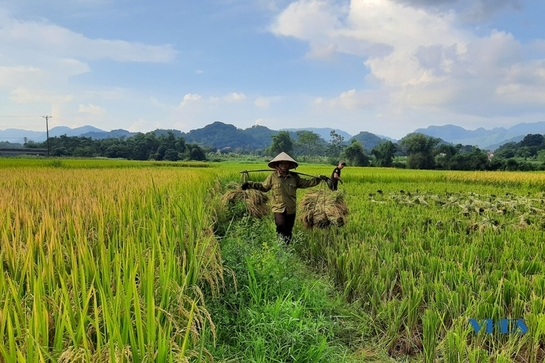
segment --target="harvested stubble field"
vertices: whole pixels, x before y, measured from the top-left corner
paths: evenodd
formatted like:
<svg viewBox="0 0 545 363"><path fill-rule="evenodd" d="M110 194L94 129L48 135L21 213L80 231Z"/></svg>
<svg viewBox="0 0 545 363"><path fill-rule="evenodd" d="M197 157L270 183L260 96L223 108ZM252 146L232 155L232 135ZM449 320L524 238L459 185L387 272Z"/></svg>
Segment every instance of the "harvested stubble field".
<svg viewBox="0 0 545 363"><path fill-rule="evenodd" d="M300 248L303 255L328 272L344 295L372 319L375 335L391 358L433 362L541 362L545 357L545 251L543 247L545 226L545 173L481 173L363 169L348 168L343 175L347 182L344 187L351 213L347 226L331 236L315 233L308 238L308 244ZM503 334L499 325L489 335L484 328L477 335L469 322L472 318L484 326L484 320L523 319L528 329L525 335L515 324L508 327L509 334Z"/></svg>
<svg viewBox="0 0 545 363"><path fill-rule="evenodd" d="M3 270L0 278L0 362L99 361L211 361L203 335L214 335L214 317L208 314L204 291L221 296L224 272L219 243L211 228L222 207L221 188L229 181L238 181L241 164L217 164L212 169L142 164L126 167L78 163L38 161L22 165L0 161L0 258ZM545 253L543 248L545 221L545 173L479 173L395 170L367 168L346 168L343 172L343 196L350 212L343 227L307 230L298 219L294 251L315 270L329 276L344 299L350 303L353 315L367 318L371 329L362 333L365 344L353 348L352 361L479 362L542 362L545 356ZM469 320L523 319L529 330L523 335L516 326L510 326L508 335L499 330L475 333ZM303 165L299 169L312 174L328 174L330 166ZM253 180L263 180L267 173L252 175ZM299 191L300 200L312 189Z"/></svg>

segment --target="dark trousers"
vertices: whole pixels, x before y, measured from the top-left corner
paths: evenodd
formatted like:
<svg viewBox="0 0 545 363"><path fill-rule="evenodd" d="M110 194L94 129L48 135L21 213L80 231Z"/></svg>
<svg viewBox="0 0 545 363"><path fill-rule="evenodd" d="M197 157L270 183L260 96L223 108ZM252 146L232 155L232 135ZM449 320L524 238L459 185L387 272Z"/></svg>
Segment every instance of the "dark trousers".
<svg viewBox="0 0 545 363"><path fill-rule="evenodd" d="M288 245L291 241L292 235L292 231L294 226L296 215L294 214L289 214L285 211L282 213L274 213L275 222L276 226L276 231L284 240Z"/></svg>

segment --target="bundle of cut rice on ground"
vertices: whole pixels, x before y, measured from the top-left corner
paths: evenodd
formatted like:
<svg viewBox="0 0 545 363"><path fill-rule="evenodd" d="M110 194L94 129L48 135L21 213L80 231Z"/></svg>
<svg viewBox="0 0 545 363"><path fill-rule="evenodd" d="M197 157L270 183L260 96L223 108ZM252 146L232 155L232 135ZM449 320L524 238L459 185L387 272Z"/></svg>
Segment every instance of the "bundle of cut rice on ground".
<svg viewBox="0 0 545 363"><path fill-rule="evenodd" d="M301 201L300 208L300 218L307 229L311 229L315 227L320 228L326 228L332 226L342 227L346 222L346 217L349 212L349 209L344 200L344 192L342 191L331 192L327 190L319 190L317 191L307 193Z"/></svg>
<svg viewBox="0 0 545 363"><path fill-rule="evenodd" d="M269 199L267 195L260 191L252 189L244 190L240 188L239 184L235 182L232 182L226 185L227 191L223 196L222 200L225 206L231 207L240 202L244 204L249 214L253 217L260 218L269 214L270 209L267 203Z"/></svg>

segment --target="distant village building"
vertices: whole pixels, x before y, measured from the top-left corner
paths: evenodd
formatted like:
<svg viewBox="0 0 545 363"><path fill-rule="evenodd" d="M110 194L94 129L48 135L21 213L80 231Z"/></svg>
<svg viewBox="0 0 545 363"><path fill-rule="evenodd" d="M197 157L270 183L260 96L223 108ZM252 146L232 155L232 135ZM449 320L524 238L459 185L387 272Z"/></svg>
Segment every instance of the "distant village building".
<svg viewBox="0 0 545 363"><path fill-rule="evenodd" d="M216 153L219 154L224 154L228 153L232 151L232 148L228 146L221 149L218 149Z"/></svg>
<svg viewBox="0 0 545 363"><path fill-rule="evenodd" d="M494 155L493 151L487 151L487 156L489 161L491 161Z"/></svg>

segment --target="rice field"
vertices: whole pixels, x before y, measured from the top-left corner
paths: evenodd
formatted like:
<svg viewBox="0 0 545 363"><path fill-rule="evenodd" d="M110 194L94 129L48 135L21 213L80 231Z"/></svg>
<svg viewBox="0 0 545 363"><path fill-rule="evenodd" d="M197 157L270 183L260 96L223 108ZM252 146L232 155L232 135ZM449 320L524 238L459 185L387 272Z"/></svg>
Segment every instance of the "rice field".
<svg viewBox="0 0 545 363"><path fill-rule="evenodd" d="M0 264L0 362L156 362L213 361L207 337L216 336L214 318L207 309L206 300L212 295L221 297L225 271L219 238L213 234L215 225L226 208L221 198L230 181L241 182L239 171L254 168L246 164L136 163L121 161L25 160L0 159ZM329 278L354 312L352 318L364 317L371 322L363 345L353 351L354 362L383 361L428 362L542 362L545 358L545 254L543 247L545 224L545 173L419 171L348 167L342 171L345 182L340 188L349 211L341 227L307 229L300 218L296 222L294 247L302 261ZM300 172L328 175L333 167L301 164ZM268 173L250 174L253 181L263 180ZM314 189L299 191L299 202ZM483 327L477 334L470 318ZM515 324L520 318L527 330ZM273 224L272 218L264 216L265 223ZM492 331L485 328L491 318Z"/></svg>
<svg viewBox="0 0 545 363"><path fill-rule="evenodd" d="M206 349L201 344L200 336L205 331L214 332L213 322L206 310L202 290L218 291L222 277L222 265L217 242L212 233L209 208L205 201L215 177L210 171L178 168L119 168L109 163L102 168L88 168L89 164L74 165L64 162L59 165L25 166L5 166L0 168L0 260L3 268L0 277L0 362L180 362L195 357L207 362Z"/></svg>
<svg viewBox="0 0 545 363"><path fill-rule="evenodd" d="M392 359L432 362L541 362L545 357L545 258L543 246L545 225L545 173L494 173L415 171L347 168L343 173L344 187L351 213L348 224L334 233L312 232L300 250L303 255L329 274L346 298L372 319L377 343L384 348ZM488 332L483 327L477 335L470 323L471 318L484 327L486 319L492 319L494 331ZM512 322L521 318L529 330L525 333ZM502 331L501 319L509 319L509 326Z"/></svg>

